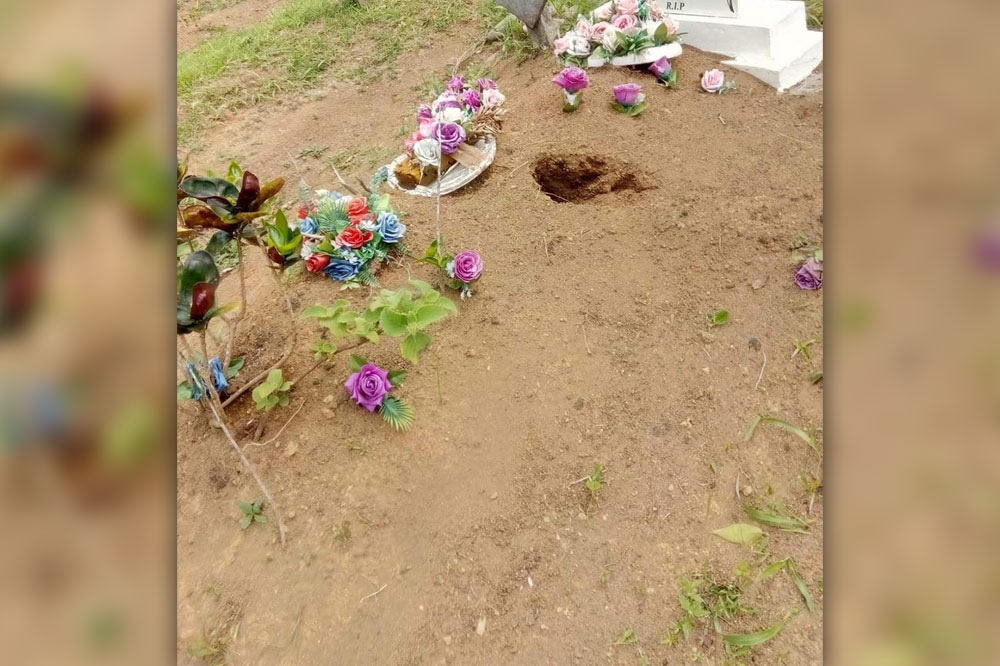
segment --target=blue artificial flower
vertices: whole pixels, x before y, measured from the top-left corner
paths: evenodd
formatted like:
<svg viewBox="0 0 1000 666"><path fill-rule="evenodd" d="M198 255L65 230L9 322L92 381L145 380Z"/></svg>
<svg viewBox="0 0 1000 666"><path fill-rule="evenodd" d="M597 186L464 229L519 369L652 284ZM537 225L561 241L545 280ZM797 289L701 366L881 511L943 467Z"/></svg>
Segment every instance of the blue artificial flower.
<svg viewBox="0 0 1000 666"><path fill-rule="evenodd" d="M332 258L327 266L324 270L325 274L335 281L346 282L356 276L360 270L360 264L351 262L343 259Z"/></svg>
<svg viewBox="0 0 1000 666"><path fill-rule="evenodd" d="M311 217L307 217L298 221L298 228L300 232L308 234L316 234L318 230L318 225Z"/></svg>
<svg viewBox="0 0 1000 666"><path fill-rule="evenodd" d="M213 383L217 392L221 393L225 389L228 387L228 382L223 371L221 362L218 356L211 358L209 365L211 372Z"/></svg>
<svg viewBox="0 0 1000 666"><path fill-rule="evenodd" d="M396 214L389 212L383 212L378 215L376 229L379 233L383 242L391 244L397 243L404 236L406 229L406 225L402 224Z"/></svg>
<svg viewBox="0 0 1000 666"><path fill-rule="evenodd" d="M382 185L387 182L389 173L387 167L383 166L373 174L370 184L370 189L374 192Z"/></svg>

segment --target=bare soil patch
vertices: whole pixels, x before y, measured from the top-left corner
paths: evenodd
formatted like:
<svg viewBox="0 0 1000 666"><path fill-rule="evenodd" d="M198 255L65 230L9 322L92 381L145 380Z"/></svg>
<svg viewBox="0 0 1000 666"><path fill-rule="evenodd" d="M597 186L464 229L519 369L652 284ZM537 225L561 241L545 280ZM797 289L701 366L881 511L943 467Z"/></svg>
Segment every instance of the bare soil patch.
<svg viewBox="0 0 1000 666"><path fill-rule="evenodd" d="M577 202L589 200L599 195L626 191L639 192L656 188L655 182L649 175L627 163L612 157L567 153L542 154L535 162L532 172L543 194L557 202Z"/></svg>

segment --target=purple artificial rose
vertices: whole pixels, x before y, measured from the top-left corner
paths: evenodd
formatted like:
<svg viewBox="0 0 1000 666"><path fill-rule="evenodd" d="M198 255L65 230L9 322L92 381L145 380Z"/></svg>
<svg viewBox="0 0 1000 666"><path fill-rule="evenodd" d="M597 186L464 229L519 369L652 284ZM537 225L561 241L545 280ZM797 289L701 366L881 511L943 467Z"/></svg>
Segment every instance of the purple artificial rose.
<svg viewBox="0 0 1000 666"><path fill-rule="evenodd" d="M420 104L416 116L418 123L432 122L434 119L433 113L430 107L425 104Z"/></svg>
<svg viewBox="0 0 1000 666"><path fill-rule="evenodd" d="M432 106L432 111L435 113L440 113L443 109L452 108L461 109L461 102L457 94L451 91L446 91L441 93Z"/></svg>
<svg viewBox="0 0 1000 666"><path fill-rule="evenodd" d="M479 278L483 270L483 263L479 253L474 250L467 250L456 255L453 261L452 271L455 278L464 283L469 283Z"/></svg>
<svg viewBox="0 0 1000 666"><path fill-rule="evenodd" d="M641 88L638 84L632 83L618 85L613 87L614 96L618 104L625 107L631 106L640 101Z"/></svg>
<svg viewBox="0 0 1000 666"><path fill-rule="evenodd" d="M498 84L491 79L487 78L481 78L477 80L477 84L481 92L489 89L498 89Z"/></svg>
<svg viewBox="0 0 1000 666"><path fill-rule="evenodd" d="M795 275L795 282L801 289L812 290L818 289L822 286L823 278L823 267L821 263L814 258L810 257L800 268Z"/></svg>
<svg viewBox="0 0 1000 666"><path fill-rule="evenodd" d="M589 84L589 80L586 71L578 67L565 67L557 76L552 79L553 83L562 88L569 94L574 94L586 88Z"/></svg>
<svg viewBox="0 0 1000 666"><path fill-rule="evenodd" d="M456 93L461 93L465 86L463 77L460 75L455 75L447 82L446 87L447 89Z"/></svg>
<svg viewBox="0 0 1000 666"><path fill-rule="evenodd" d="M441 152L444 154L451 154L457 151L461 145L465 143L466 139L466 134L464 129L459 125L455 123L441 123L437 125L435 136L440 142L441 146Z"/></svg>
<svg viewBox="0 0 1000 666"><path fill-rule="evenodd" d="M659 59L650 65L649 70L658 79L662 80L663 78L671 73L672 67L667 57L664 56Z"/></svg>
<svg viewBox="0 0 1000 666"><path fill-rule="evenodd" d="M481 100L479 92L473 88L462 93L462 100L466 105L475 110L478 110L481 106Z"/></svg>
<svg viewBox="0 0 1000 666"><path fill-rule="evenodd" d="M369 363L361 367L359 371L351 375L345 383L347 389L351 397L362 407L372 412L382 404L384 398L392 387L388 379L387 372L373 364Z"/></svg>

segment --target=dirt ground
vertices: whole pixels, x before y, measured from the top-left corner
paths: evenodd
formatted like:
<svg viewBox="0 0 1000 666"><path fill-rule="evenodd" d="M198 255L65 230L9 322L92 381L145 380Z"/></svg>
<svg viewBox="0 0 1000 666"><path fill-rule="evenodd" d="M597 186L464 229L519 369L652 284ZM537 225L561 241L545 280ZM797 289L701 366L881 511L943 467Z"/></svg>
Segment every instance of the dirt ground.
<svg viewBox="0 0 1000 666"><path fill-rule="evenodd" d="M822 426L822 385L809 380L822 366L822 342L792 359L795 340L822 339L822 294L796 288L791 247L822 244L822 92L783 96L742 72L726 71L738 88L722 97L700 93L696 76L718 60L688 47L679 59L680 90L659 89L647 73L609 68L594 70L580 110L564 115L551 57L493 66L509 110L494 164L475 183L442 200L441 227L447 249L479 249L487 268L472 300L458 301L459 315L435 325L431 346L398 393L416 408L416 426L402 435L345 400L346 358L294 388L290 407L277 410L262 439L270 439L294 410L302 410L271 446L246 448L286 515L290 538L282 549L273 521L240 531L237 502L258 499L258 490L221 434L189 402L178 407L178 660L192 664L191 647L224 635L226 664L640 664L724 663L715 632L669 647L660 641L681 615L676 593L681 580L703 571L726 581L753 553L710 533L730 523L748 522L735 488L752 486L752 498L816 520L807 535L766 528L772 561L792 556L818 604L811 614L786 574L745 586L744 604L753 609L725 631L754 632L800 609L784 630L742 662L797 665L822 663L823 501L804 490L801 474L823 475L816 456L800 439L764 425L748 443L743 434L753 415L765 412L804 426ZM406 59L405 75L362 89L338 82L288 105L257 108L217 127L191 156L192 172L223 169L231 156L264 178L286 176L285 205L293 206L298 181L337 190L329 160L299 156L309 146L329 146L328 154L380 146L391 156L402 142L397 131L422 99L413 84L429 73L442 73L475 42L474 32L462 32L446 45ZM290 322L258 252L248 261L250 308L234 350L248 361L235 385L277 360L294 330L298 335L286 378L309 366L318 329L300 316ZM412 250L423 250L436 234L434 201L393 193ZM286 287L297 311L344 296L361 305L369 289L342 292L328 278L306 275ZM611 85L631 81L643 84L651 105L636 119L617 114L609 107ZM430 266L409 263L384 269L379 281L393 289L413 276L444 286ZM248 394L228 411L242 441L249 443L258 417ZM406 367L391 339L363 352L384 367ZM607 484L593 503L581 482L596 460L606 466ZM232 273L223 280L222 303L238 299L238 281ZM710 330L707 316L719 308L730 311L729 323ZM625 628L635 630L637 645L613 645Z"/></svg>

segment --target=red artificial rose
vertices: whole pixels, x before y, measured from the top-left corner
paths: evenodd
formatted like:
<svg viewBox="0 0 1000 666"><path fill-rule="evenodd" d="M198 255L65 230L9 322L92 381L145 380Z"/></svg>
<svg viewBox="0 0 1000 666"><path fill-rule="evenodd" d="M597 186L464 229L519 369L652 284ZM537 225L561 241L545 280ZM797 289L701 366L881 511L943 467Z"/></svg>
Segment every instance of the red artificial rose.
<svg viewBox="0 0 1000 666"><path fill-rule="evenodd" d="M365 199L361 198L352 198L347 207L347 212L348 216L352 221L356 218L360 219L369 214L369 209Z"/></svg>
<svg viewBox="0 0 1000 666"><path fill-rule="evenodd" d="M308 209L306 204L301 204L298 210L298 219L304 219L308 217Z"/></svg>
<svg viewBox="0 0 1000 666"><path fill-rule="evenodd" d="M321 253L316 253L306 259L306 266L309 271L315 273L320 273L329 263L330 257Z"/></svg>
<svg viewBox="0 0 1000 666"><path fill-rule="evenodd" d="M356 249L361 247L373 238L373 233L369 231L363 231L353 226L349 226L342 230L335 239L339 245Z"/></svg>

